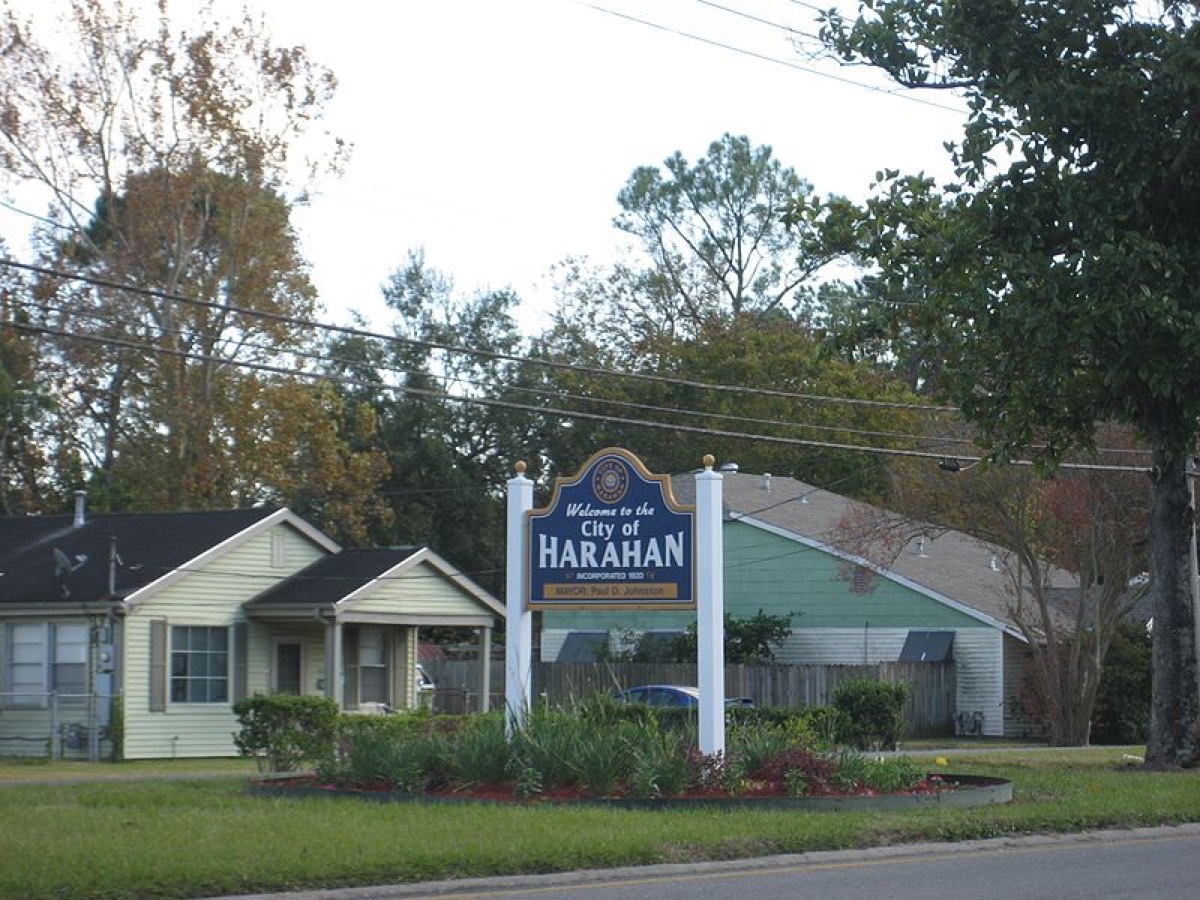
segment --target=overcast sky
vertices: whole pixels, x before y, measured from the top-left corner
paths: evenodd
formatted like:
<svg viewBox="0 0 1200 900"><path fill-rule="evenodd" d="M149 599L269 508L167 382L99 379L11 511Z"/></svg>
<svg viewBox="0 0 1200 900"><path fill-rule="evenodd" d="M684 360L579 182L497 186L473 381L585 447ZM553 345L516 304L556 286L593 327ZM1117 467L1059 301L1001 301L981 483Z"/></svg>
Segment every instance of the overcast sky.
<svg viewBox="0 0 1200 900"><path fill-rule="evenodd" d="M635 166L658 163L677 149L693 160L726 131L773 147L777 158L810 181L818 193L840 192L861 200L879 168L948 174L943 142L958 136L963 104L947 94L920 95L926 104L903 97L872 72L809 59L793 43L817 31L813 5L795 0L262 0L250 0L280 42L301 44L340 78L329 124L355 148L343 179L323 182L310 205L295 216L328 320L344 322L354 308L385 324L379 288L411 248L424 247L429 263L453 276L460 290L512 287L528 302L523 321L531 330L552 300L547 277L551 266L571 254L610 259L621 239L612 225L618 192ZM17 8L39 8L46 0L13 0ZM9 236L18 223L0 216L0 226ZM192 10L196 2L172 0L176 10Z"/></svg>

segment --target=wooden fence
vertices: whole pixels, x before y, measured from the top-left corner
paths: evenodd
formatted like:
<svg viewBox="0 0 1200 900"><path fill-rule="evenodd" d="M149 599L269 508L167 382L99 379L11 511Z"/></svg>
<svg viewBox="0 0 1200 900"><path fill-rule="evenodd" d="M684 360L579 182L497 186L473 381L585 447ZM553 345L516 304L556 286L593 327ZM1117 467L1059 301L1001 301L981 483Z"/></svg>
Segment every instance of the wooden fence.
<svg viewBox="0 0 1200 900"><path fill-rule="evenodd" d="M910 736L944 736L952 734L955 713L956 681L954 663L889 663L870 665L728 665L725 672L726 696L751 697L758 706L800 708L830 704L835 688L847 680L864 677L911 684L907 716ZM607 693L642 684L697 684L695 664L568 663L535 663L533 667L533 695L555 706L567 706L597 692ZM438 661L423 664L437 686L434 699L435 709L449 713L479 710L479 663L471 661ZM504 704L504 663L493 660L491 675L491 705L495 708Z"/></svg>

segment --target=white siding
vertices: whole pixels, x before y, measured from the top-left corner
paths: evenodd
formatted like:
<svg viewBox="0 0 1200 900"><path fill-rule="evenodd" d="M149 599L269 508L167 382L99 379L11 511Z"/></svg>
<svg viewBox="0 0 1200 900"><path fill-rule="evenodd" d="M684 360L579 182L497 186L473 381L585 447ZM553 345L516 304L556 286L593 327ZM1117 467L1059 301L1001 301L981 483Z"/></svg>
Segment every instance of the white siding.
<svg viewBox="0 0 1200 900"><path fill-rule="evenodd" d="M1003 632L993 629L961 629L956 632L953 651L956 665L957 696L956 705L959 714L970 714L979 710L983 715L983 735L1001 737L1004 732Z"/></svg>
<svg viewBox="0 0 1200 900"><path fill-rule="evenodd" d="M241 543L196 573L189 573L135 607L126 619L122 682L125 686L125 758L208 757L237 755L231 736L238 729L231 702L211 705L168 703L165 713L149 712L149 671L150 621L166 618L168 625L229 626L244 619L241 604L285 577L326 554L324 550L284 523ZM253 624L249 629L248 691L266 692L269 686L270 643L267 630ZM286 549L287 568L272 568L272 531L281 531ZM233 681L232 643L230 661L230 690L232 695Z"/></svg>
<svg viewBox="0 0 1200 900"><path fill-rule="evenodd" d="M490 610L432 566L422 563L398 576L390 576L379 581L363 596L347 603L349 610L358 613L388 613L427 616L434 620L439 616L477 616L481 614L493 614Z"/></svg>
<svg viewBox="0 0 1200 900"><path fill-rule="evenodd" d="M1032 653L1026 644L1010 636L1006 636L1004 642L1004 683L1005 705L1004 736L1023 739L1043 736L1044 728L1029 712L1025 695L1032 676Z"/></svg>
<svg viewBox="0 0 1200 900"><path fill-rule="evenodd" d="M822 628L818 629L795 629L776 653L777 661L785 664L866 665L897 660L908 634L908 629L881 629L863 628L853 629Z"/></svg>
<svg viewBox="0 0 1200 900"><path fill-rule="evenodd" d="M540 662L555 662L570 631L569 629L543 629L540 634L541 639L540 656Z"/></svg>

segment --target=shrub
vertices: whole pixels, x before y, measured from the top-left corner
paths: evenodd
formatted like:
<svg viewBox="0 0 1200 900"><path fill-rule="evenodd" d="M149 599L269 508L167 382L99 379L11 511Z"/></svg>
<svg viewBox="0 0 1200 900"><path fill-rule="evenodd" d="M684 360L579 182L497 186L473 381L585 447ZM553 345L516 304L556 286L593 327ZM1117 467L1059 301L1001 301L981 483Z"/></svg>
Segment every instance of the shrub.
<svg viewBox="0 0 1200 900"><path fill-rule="evenodd" d="M1092 724L1092 741L1099 744L1140 744L1146 742L1150 718L1152 667L1151 658L1151 636L1143 625L1123 621L1115 631L1104 662Z"/></svg>
<svg viewBox="0 0 1200 900"><path fill-rule="evenodd" d="M684 745L678 734L650 725L646 725L637 729L630 755L629 788L634 797L651 798L674 796L681 793L693 783L694 771Z"/></svg>
<svg viewBox="0 0 1200 900"><path fill-rule="evenodd" d="M280 695L265 696L257 695L233 705L242 729L233 738L240 755L258 757L272 773L292 771L305 761L318 765L327 764L335 755L339 712L336 702L327 697Z"/></svg>
<svg viewBox="0 0 1200 900"><path fill-rule="evenodd" d="M867 761L864 777L864 784L875 792L892 793L911 790L926 777L909 757L893 757Z"/></svg>
<svg viewBox="0 0 1200 900"><path fill-rule="evenodd" d="M451 781L451 753L447 738L436 733L417 733L399 735L379 729L360 733L339 767L337 779L340 783L359 788L373 788L386 787L416 793L443 787Z"/></svg>
<svg viewBox="0 0 1200 900"><path fill-rule="evenodd" d="M507 776L510 756L504 717L502 713L489 713L484 715L473 717L457 734L451 750L452 764L456 779L463 785L492 784L502 782Z"/></svg>
<svg viewBox="0 0 1200 900"><path fill-rule="evenodd" d="M836 746L842 727L843 715L840 710L832 706L816 706L801 710L794 722L794 728L798 736L802 736L806 739L796 741L818 749L831 749Z"/></svg>
<svg viewBox="0 0 1200 900"><path fill-rule="evenodd" d="M577 782L578 765L574 762L578 757L580 745L590 739L592 733L602 730L603 726L590 726L580 718L568 713L539 708L531 711L526 720L524 728L515 734L511 747L511 764L514 768L514 776L531 771L538 773L539 790L550 790L571 785Z"/></svg>
<svg viewBox="0 0 1200 900"><path fill-rule="evenodd" d="M743 775L747 776L761 768L766 761L779 755L798 742L793 740L787 729L777 726L739 726L731 731L728 736L728 750L731 762Z"/></svg>
<svg viewBox="0 0 1200 900"><path fill-rule="evenodd" d="M765 759L755 768L748 773L751 779L786 788L793 796L808 793L828 793L836 772L836 764L827 757L802 746L791 746Z"/></svg>
<svg viewBox="0 0 1200 900"><path fill-rule="evenodd" d="M907 682L890 683L867 678L861 678L843 682L834 692L833 705L839 712L838 741L860 750L895 749L905 723L905 709L911 690Z"/></svg>

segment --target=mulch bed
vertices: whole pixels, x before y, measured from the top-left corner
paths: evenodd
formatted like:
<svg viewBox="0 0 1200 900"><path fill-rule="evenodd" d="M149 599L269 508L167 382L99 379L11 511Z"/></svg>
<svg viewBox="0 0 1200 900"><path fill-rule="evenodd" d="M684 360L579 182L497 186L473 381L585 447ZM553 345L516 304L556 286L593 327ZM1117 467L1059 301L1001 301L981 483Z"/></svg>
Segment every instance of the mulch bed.
<svg viewBox="0 0 1200 900"><path fill-rule="evenodd" d="M911 790L897 793L877 793L867 790L850 793L827 792L815 795L793 796L777 785L765 782L752 785L735 796L720 790L693 791L663 798L634 797L627 795L597 796L578 786L558 788L526 797L519 796L512 784L458 786L418 793L400 791L385 783L354 787L325 783L312 776L275 777L251 783L250 792L262 796L308 796L355 797L366 800L402 802L511 804L524 805L584 804L636 809L712 807L739 807L805 809L895 809L919 806L972 806L1011 801L1011 783L1002 779L963 775L928 775Z"/></svg>

